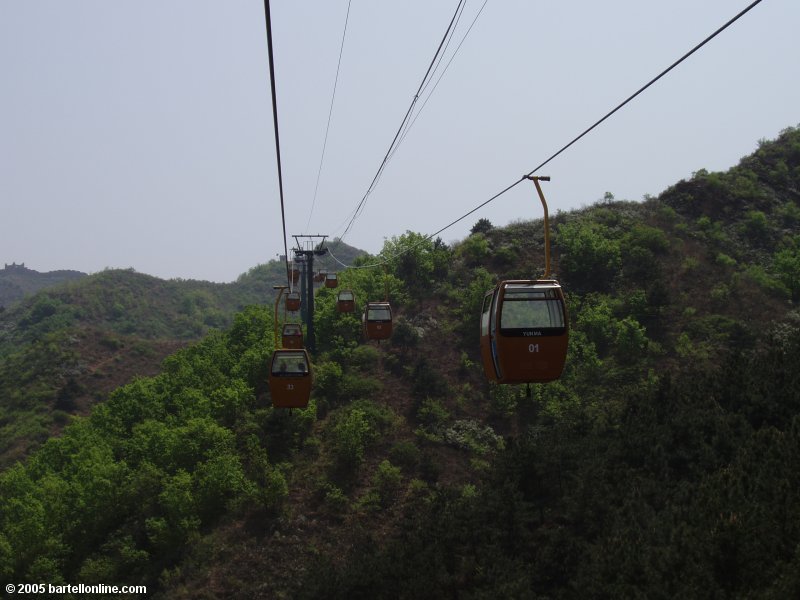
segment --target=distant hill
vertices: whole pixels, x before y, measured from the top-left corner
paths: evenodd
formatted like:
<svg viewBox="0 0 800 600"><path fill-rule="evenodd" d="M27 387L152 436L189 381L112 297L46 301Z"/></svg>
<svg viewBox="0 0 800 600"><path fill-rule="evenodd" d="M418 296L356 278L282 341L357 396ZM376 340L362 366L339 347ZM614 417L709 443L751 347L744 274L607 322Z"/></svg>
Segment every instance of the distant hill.
<svg viewBox="0 0 800 600"><path fill-rule="evenodd" d="M366 255L366 252L342 242L337 237L332 241L326 242L325 248L330 249L328 253L315 257L314 266L314 272L336 272L354 263L358 257ZM277 284L286 283L285 263L274 260L256 267L237 278L237 283L246 285L248 280L254 277L260 281L268 280ZM269 294L274 293L270 285Z"/></svg>
<svg viewBox="0 0 800 600"><path fill-rule="evenodd" d="M286 283L285 263L272 260L241 275L235 282L223 284L192 280L164 280L129 269L104 271L88 276L83 273L65 281L14 264L4 270L9 280L25 284L26 296L0 312L0 467L22 457L63 426L71 415L84 414L95 404L104 400L109 392L136 377L156 374L165 356L215 330L231 326L235 314L249 305L273 305L275 297L274 285ZM340 243L339 251L346 260L352 260L364 252ZM36 284L42 285L40 291L33 290Z"/></svg>
<svg viewBox="0 0 800 600"><path fill-rule="evenodd" d="M58 286L65 283L88 277L86 273L74 270L59 270L42 273L27 267L23 264L6 263L0 273L0 308L6 308L41 290ZM246 288L255 293L263 292L269 296L273 295L272 285L281 283L286 277L283 263L273 260L252 269L238 278L232 288ZM315 270L328 271L338 271L344 265L348 265L366 253L335 238L325 245L331 249L330 253L318 258L315 264ZM201 288L206 283L206 288L215 284L191 279ZM174 281L191 281L177 279ZM219 286L218 290L225 289Z"/></svg>
<svg viewBox="0 0 800 600"><path fill-rule="evenodd" d="M364 251L342 242L339 238L335 238L331 241L327 241L325 245L329 249L328 253L318 258L314 265L323 271L338 271L342 269L344 265L352 265L358 257L366 254Z"/></svg>
<svg viewBox="0 0 800 600"><path fill-rule="evenodd" d="M13 263L9 265L5 263L4 269L0 271L0 307L7 307L42 289L59 285L66 282L73 281L86 277L86 273L70 270L60 270L41 273L26 267L24 263L20 264Z"/></svg>

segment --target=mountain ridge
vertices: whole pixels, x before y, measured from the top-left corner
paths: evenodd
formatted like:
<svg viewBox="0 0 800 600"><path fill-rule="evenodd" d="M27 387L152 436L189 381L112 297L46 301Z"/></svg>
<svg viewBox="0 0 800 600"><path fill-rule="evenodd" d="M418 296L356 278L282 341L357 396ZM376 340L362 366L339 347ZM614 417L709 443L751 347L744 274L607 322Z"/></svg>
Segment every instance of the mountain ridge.
<svg viewBox="0 0 800 600"><path fill-rule="evenodd" d="M0 467L22 458L66 424L71 416L87 414L93 405L104 400L110 392L137 376L153 376L159 371L161 361L178 349L218 328L230 327L236 312L251 304L274 304L276 284L285 283L284 263L272 260L252 268L232 282L223 284L194 280L172 279L166 280L129 269L111 269L67 280L43 278L23 265L15 265L9 270L26 282L36 281L43 286L0 312ZM342 243L340 253L350 261L363 252Z"/></svg>
<svg viewBox="0 0 800 600"><path fill-rule="evenodd" d="M76 270L58 270L46 272L39 272L25 266L24 262L20 264L15 263L4 263L4 268L0 272L0 308L6 308L12 304L21 300L25 297L45 288L56 286L69 281L73 281L87 276L87 274Z"/></svg>

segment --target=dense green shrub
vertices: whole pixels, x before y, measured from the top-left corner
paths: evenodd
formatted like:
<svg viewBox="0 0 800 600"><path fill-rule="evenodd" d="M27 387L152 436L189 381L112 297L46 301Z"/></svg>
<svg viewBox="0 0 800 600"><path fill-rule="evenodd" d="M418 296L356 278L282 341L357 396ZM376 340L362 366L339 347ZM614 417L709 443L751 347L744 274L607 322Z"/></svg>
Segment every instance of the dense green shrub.
<svg viewBox="0 0 800 600"><path fill-rule="evenodd" d="M333 456L340 466L351 468L358 466L363 460L367 444L376 438L377 433L371 426L363 410L353 409L342 415L333 427L331 434L331 448Z"/></svg>
<svg viewBox="0 0 800 600"><path fill-rule="evenodd" d="M400 441L393 445L389 452L389 457L393 463L410 470L415 468L419 463L421 459L421 452L417 445L410 441Z"/></svg>
<svg viewBox="0 0 800 600"><path fill-rule="evenodd" d="M458 255L462 257L469 266L478 266L489 254L490 249L488 239L481 233L475 233L467 238L458 246L456 251Z"/></svg>
<svg viewBox="0 0 800 600"><path fill-rule="evenodd" d="M165 360L160 376L140 379L115 391L106 403L98 406L87 419L77 419L65 428L62 437L49 439L30 460L0 474L0 568L18 581L47 576L49 581L74 581L80 572L92 578L104 575L151 582L163 565L179 560L185 546L197 537L201 528L238 506L241 500L264 496L265 503L275 507L287 493L284 477L261 456L261 474L249 464L251 457L237 449L237 431L251 427L255 398L253 388L235 373L255 379L259 372L253 352L262 358L269 353L271 339L268 312L255 309L242 312L230 334L215 334ZM260 446L257 439L249 452L256 456Z"/></svg>
<svg viewBox="0 0 800 600"><path fill-rule="evenodd" d="M378 495L381 505L385 507L394 501L402 486L402 473L399 467L393 465L388 460L384 460L379 465L373 477L373 486Z"/></svg>
<svg viewBox="0 0 800 600"><path fill-rule="evenodd" d="M619 241L612 236L610 230L606 227L590 221L575 221L558 227L558 244L563 249L560 264L561 271L576 291L595 290L603 291L611 289L615 276L621 267L621 251Z"/></svg>
<svg viewBox="0 0 800 600"><path fill-rule="evenodd" d="M487 218L481 218L476 222L470 230L470 234L475 234L477 233L484 234L491 230L493 227L492 223Z"/></svg>

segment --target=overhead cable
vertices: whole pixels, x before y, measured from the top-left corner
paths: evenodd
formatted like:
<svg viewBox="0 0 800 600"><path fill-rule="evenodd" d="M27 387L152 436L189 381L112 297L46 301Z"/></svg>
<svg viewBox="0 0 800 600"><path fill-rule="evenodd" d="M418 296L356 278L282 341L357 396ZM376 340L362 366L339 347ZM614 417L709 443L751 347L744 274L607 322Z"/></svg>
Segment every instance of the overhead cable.
<svg viewBox="0 0 800 600"><path fill-rule="evenodd" d="M439 54L427 80L420 88L417 93L417 101L426 91L440 67L455 34L455 30L458 26L466 6L466 2L457 9L455 19L451 28L451 33L447 38L445 43ZM435 86L428 95L413 120L409 117L406 121L401 132L398 140L390 154L387 160L391 160L406 137L411 127L430 97L436 86ZM437 85L446 70L446 67L437 80ZM412 109L411 114L415 114Z"/></svg>
<svg viewBox="0 0 800 600"><path fill-rule="evenodd" d="M374 188L381 175L410 116L418 99L421 91L425 85L431 72L444 45L449 36L454 23L465 0L459 0L458 4L445 33L410 105L379 167L365 193L353 212L351 219L340 238L340 241L347 235L355 220L362 211L368 197Z"/></svg>
<svg viewBox="0 0 800 600"><path fill-rule="evenodd" d="M489 0L485 0L470 24L467 30L442 71L439 75L433 87L428 93L422 105L415 113L412 120L406 124L398 142L391 151L390 159L393 157L425 107L452 63L483 11L488 1ZM334 229L334 233L338 233L353 217L356 211L354 210L347 215L341 224ZM422 91L426 89L432 80L432 76L425 85ZM456 22L456 26L463 12L463 6ZM446 49L452 39L452 35L445 48ZM435 73L438 69L438 63L433 72ZM439 62L440 64L444 57L442 56ZM335 243L341 240L338 237Z"/></svg>
<svg viewBox="0 0 800 600"><path fill-rule="evenodd" d="M336 72L326 127L320 161L311 208L305 229L308 230L314 210L318 192L319 185L325 154L330 127L341 64L343 51L347 30L349 20L350 8L352 0L348 0L347 10L342 38L341 42Z"/></svg>
<svg viewBox="0 0 800 600"><path fill-rule="evenodd" d="M283 240L285 252L285 260L286 267L287 285L291 286L291 279L288 258L289 254L287 241L285 211L280 147L276 93L275 72L274 65L270 7L269 0L265 0L265 11L268 51L271 92L273 119L277 164L281 214L283 229Z"/></svg>
<svg viewBox="0 0 800 600"><path fill-rule="evenodd" d="M749 5L686 53L593 124L529 172L488 199L466 213L435 232L425 237L417 243L394 255L376 263L349 268L370 268L381 266L389 261L402 255L443 232L511 190L550 162L593 130L688 58L743 16L763 0L756 0Z"/></svg>
<svg viewBox="0 0 800 600"><path fill-rule="evenodd" d="M402 143L410 130L413 126L430 99L462 46L487 4L488 0L484 0L483 4L476 14L464 35L437 79L433 87L426 97L423 103L410 122L401 136L400 143ZM397 146L393 152L396 152Z"/></svg>

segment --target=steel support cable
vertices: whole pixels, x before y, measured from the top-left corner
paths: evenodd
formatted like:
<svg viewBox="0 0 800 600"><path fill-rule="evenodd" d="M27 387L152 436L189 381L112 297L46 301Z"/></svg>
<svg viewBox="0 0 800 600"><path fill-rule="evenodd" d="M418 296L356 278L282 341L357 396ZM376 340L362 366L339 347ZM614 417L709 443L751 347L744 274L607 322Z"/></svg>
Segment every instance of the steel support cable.
<svg viewBox="0 0 800 600"><path fill-rule="evenodd" d="M408 110L384 158L380 167L368 189L367 194L371 193L392 155L399 144L399 139L403 130L404 129L423 90L429 83L429 78L435 70L435 66L441 60L440 56L449 43L451 36L451 31L461 14L465 0L459 0L458 4L445 33L424 76ZM357 218L364 203L365 197L356 213Z"/></svg>
<svg viewBox="0 0 800 600"><path fill-rule="evenodd" d="M377 174L362 200L345 218L339 226L334 230L334 234L343 228L347 223L347 227L339 238L332 243L341 243L344 237L348 232L353 223L360 213L360 211L367 197L372 191L376 182L383 170L387 162L391 159L408 132L410 125L408 125L408 119L422 91L430 84L431 78L428 77L434 64L437 60L437 55L441 54L442 44L445 44L445 51L452 39L452 34L448 40L448 33L453 27L454 23L452 19L450 25L435 55L421 84L403 121L387 153ZM463 14L463 9L464 5L460 2L454 15L455 25L460 19L460 14ZM464 40L463 38L461 42L445 68L446 71ZM432 90L427 96L423 106L426 104L434 90ZM444 74L444 71L435 84L434 89L438 84ZM438 68L438 63L433 70L434 74ZM485 5L488 0L484 0L484 7ZM473 20L470 30L475 21ZM442 58L437 61L441 63ZM399 142L396 140L400 136ZM418 110L417 116L420 114ZM414 121L417 121L415 116ZM337 260L341 265L341 262Z"/></svg>
<svg viewBox="0 0 800 600"><path fill-rule="evenodd" d="M464 35L442 71L433 87L426 97L422 105L406 128L400 140L401 144L410 130L413 126L435 91L461 47L465 41L487 4L488 0L484 1Z"/></svg>
<svg viewBox="0 0 800 600"><path fill-rule="evenodd" d="M465 0L459 0L458 4L446 31L411 103L389 147L374 177L361 200L358 204L349 223L340 238L341 241L346 236L355 220L359 215L363 208L368 197L376 184L386 165L401 133L419 97L420 91L425 84L441 50L447 39L462 5Z"/></svg>
<svg viewBox="0 0 800 600"><path fill-rule="evenodd" d="M291 276L289 268L285 213L281 160L276 93L275 74L273 54L273 50L270 7L269 0L265 0L265 13L267 37L269 65L273 117L279 187L279 191L283 232L283 240L285 252L285 259L287 281L287 285L291 287Z"/></svg>
<svg viewBox="0 0 800 600"><path fill-rule="evenodd" d="M528 176L524 176L467 213L439 230L425 237L415 244L410 246L404 250L380 261L366 265L362 265L356 266L343 264L331 254L335 261L346 268L360 269L373 268L386 264L390 261L416 248L462 220L507 192L525 180Z"/></svg>
<svg viewBox="0 0 800 600"><path fill-rule="evenodd" d="M340 265L345 268L356 268L358 267L353 267L349 265L347 265L341 261L331 252L330 248L328 248L328 253L334 261Z"/></svg>
<svg viewBox="0 0 800 600"><path fill-rule="evenodd" d="M485 206L507 192L546 165L598 126L671 71L762 1L756 0L702 41L618 105L572 140L518 180L468 212L431 235L427 239L439 234Z"/></svg>
<svg viewBox="0 0 800 600"><path fill-rule="evenodd" d="M576 137L525 175L471 210L435 232L427 236L414 245L386 259L372 264L349 268L373 268L385 264L389 261L415 248L453 226L506 193L527 179L585 136L680 64L760 3L763 0L756 0L749 5L660 73Z"/></svg>
<svg viewBox="0 0 800 600"><path fill-rule="evenodd" d="M420 108L414 116L413 120L408 123L403 132L398 143L392 151L390 158L394 155L411 128L414 124L446 73L450 66L481 14L489 0L485 0L453 53L435 83L432 90L429 92ZM341 230L355 212L353 210L334 231L334 234ZM425 86L426 89L432 79L430 78ZM445 51L452 39L452 35L445 49ZM341 239L337 239L334 243L338 243ZM344 264L337 260L341 265L346 266ZM438 64L434 71L438 70ZM461 13L463 16L463 8Z"/></svg>
<svg viewBox="0 0 800 600"><path fill-rule="evenodd" d="M606 120L648 88L667 74L740 18L763 0L756 0L703 40L647 83L599 120L543 162L528 173L523 179L530 176L555 158Z"/></svg>
<svg viewBox="0 0 800 600"><path fill-rule="evenodd" d="M335 78L329 111L323 144L319 167L313 196L312 205L306 225L306 230L308 230L314 210L317 197L319 184L322 170L330 127L337 87L346 35L351 5L352 0L348 0L348 3L343 33L340 48Z"/></svg>
<svg viewBox="0 0 800 600"><path fill-rule="evenodd" d="M466 8L466 0L457 7L453 23L446 35L446 41L444 41L442 49L438 53L438 57L435 62L435 64L430 71L429 76L423 86L421 86L418 92L418 95L422 95L430 84L444 59L444 57L455 35L455 31L459 24Z"/></svg>
<svg viewBox="0 0 800 600"><path fill-rule="evenodd" d="M449 36L446 41L439 55L435 65L430 72L430 75L424 84L418 91L417 96L421 97L425 92L432 82L444 59L446 53L455 35L455 31L459 24L463 15L466 5L466 0L456 12L456 17ZM389 162L391 160L404 140L420 112L424 109L424 107L447 68L446 66L444 70L440 75L435 84L433 90L427 95L425 100L413 119L406 120L397 143L388 158Z"/></svg>

